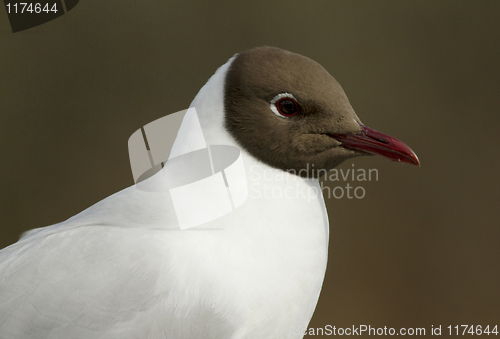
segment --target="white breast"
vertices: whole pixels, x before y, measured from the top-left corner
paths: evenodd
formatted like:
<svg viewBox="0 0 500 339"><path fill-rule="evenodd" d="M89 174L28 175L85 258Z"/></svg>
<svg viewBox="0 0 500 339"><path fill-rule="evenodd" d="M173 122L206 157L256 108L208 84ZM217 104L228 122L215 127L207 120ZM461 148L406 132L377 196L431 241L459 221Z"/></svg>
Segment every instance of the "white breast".
<svg viewBox="0 0 500 339"><path fill-rule="evenodd" d="M181 231L176 226L174 209L169 194L145 192L132 187L107 198L63 223L37 230L0 252L0 333L7 338L199 338L297 338L296 329L306 327L313 313L321 288L326 267L328 240L328 220L318 181L300 178L266 166L242 150L249 190L248 200L233 212L196 229ZM199 93L191 105L197 109L205 138L209 145L237 145L223 127L222 83L230 61L219 69Z"/></svg>

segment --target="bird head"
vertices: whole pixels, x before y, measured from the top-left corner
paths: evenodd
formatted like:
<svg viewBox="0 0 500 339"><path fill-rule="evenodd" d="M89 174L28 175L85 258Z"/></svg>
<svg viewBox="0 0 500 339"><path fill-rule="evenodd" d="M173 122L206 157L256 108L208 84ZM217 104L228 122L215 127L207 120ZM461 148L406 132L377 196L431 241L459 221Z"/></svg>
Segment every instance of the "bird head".
<svg viewBox="0 0 500 339"><path fill-rule="evenodd" d="M310 177L316 177L320 173L334 168L349 158L365 155L380 155L391 160L410 164L419 165L419 161L415 153L401 141L363 125L351 106L347 97L339 83L318 63L304 56L273 47L260 47L237 54L230 65L225 79L224 94L225 128L238 143L243 148L254 157L272 167Z"/></svg>

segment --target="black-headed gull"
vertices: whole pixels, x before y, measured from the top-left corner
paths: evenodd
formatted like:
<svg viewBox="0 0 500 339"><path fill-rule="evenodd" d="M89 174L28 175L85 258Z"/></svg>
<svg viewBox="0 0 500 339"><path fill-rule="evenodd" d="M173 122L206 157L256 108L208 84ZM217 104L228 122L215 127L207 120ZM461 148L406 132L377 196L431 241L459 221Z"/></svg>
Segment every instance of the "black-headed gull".
<svg viewBox="0 0 500 339"><path fill-rule="evenodd" d="M217 144L236 147L245 183L232 182L239 175L227 170L210 168L228 188L221 196L230 195L230 212L210 216L221 200L185 195L168 191L185 185L152 192L134 185L103 200L62 223L30 231L16 243L0 251L0 337L8 339L21 338L193 338L256 338L302 338L296 328L306 328L312 316L321 290L327 262L329 224L323 198L318 180L318 172L332 169L347 159L360 155L379 154L392 160L419 165L418 159L412 150L400 141L364 126L354 112L342 88L322 66L306 57L277 48L261 47L237 54L217 70L191 104L197 114L186 115L174 145L176 152L192 142L194 128L201 128L212 161ZM193 223L182 229L182 220Z"/></svg>

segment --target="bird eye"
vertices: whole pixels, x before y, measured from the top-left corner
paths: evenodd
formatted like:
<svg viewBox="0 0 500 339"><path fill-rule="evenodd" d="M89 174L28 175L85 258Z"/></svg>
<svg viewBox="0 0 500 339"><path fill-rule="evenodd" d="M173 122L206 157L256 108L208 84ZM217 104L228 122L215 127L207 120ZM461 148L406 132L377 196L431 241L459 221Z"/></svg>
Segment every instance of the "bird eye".
<svg viewBox="0 0 500 339"><path fill-rule="evenodd" d="M298 107L296 102L292 99L286 98L279 100L276 106L278 110L282 115L287 116L291 116L295 115L298 111Z"/></svg>
<svg viewBox="0 0 500 339"><path fill-rule="evenodd" d="M281 93L274 97L271 103L270 107L273 112L277 115L283 118L288 118L297 114L299 110L299 107L295 99L292 94L288 93Z"/></svg>

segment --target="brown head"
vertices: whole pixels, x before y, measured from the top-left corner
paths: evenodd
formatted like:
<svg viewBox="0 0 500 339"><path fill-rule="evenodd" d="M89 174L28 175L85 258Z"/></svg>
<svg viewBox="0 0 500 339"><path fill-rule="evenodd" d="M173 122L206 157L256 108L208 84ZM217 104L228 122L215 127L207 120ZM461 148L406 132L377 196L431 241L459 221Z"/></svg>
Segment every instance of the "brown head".
<svg viewBox="0 0 500 339"><path fill-rule="evenodd" d="M418 164L418 159L411 149L398 140L365 127L356 115L339 83L320 65L307 57L274 47L260 47L237 54L226 76L224 93L225 127L237 142L252 156L273 167L314 177L317 170L330 170L347 159L357 156L371 154L380 154L392 160Z"/></svg>

